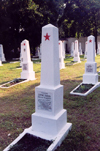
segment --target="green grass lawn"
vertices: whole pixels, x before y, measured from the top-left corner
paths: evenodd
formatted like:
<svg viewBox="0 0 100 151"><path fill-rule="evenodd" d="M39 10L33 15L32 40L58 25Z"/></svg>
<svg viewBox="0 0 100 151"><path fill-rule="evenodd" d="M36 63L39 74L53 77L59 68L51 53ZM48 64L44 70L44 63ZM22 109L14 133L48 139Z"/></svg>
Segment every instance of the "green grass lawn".
<svg viewBox="0 0 100 151"><path fill-rule="evenodd" d="M62 70L60 70L60 76L61 84L64 85L64 98L63 100L64 108L67 109L67 121L72 123L72 129L68 135L59 148L57 148L57 151L100 151L100 88L97 89L93 92L87 96L83 97L79 96L70 95L70 91L72 90L78 85L82 82L83 75L85 70L85 64L86 60L83 59L83 56L81 57L82 61L81 63L72 65L73 58L68 55L67 55L65 60L66 68ZM41 68L41 64L40 61L33 61L34 63L34 68L36 79L35 81L29 81L15 86L8 89L1 89L0 87L0 151L1 151L6 147L26 128L30 127L31 125L31 114L36 111L35 110L35 87L39 85L40 83ZM3 66L0 66L0 85L12 80L16 78L20 78L20 74L22 70L23 69L17 69L18 66L19 68L20 63L18 62L16 63L3 63ZM100 69L100 56L96 56L97 67L97 71L99 71ZM100 82L100 77L99 80Z"/></svg>

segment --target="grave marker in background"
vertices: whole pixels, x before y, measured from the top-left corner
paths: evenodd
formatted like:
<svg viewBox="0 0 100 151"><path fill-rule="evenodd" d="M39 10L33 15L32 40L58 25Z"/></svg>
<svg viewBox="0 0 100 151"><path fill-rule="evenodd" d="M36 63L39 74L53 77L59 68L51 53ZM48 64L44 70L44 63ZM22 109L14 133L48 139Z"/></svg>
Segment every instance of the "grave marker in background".
<svg viewBox="0 0 100 151"><path fill-rule="evenodd" d="M88 46L87 50L88 48L87 55L87 62L85 64L85 74L83 76L83 83L87 83L96 84L98 81L98 75L96 69L97 71L97 63L95 61L95 37L91 35L91 36L88 37L88 44L87 48Z"/></svg>
<svg viewBox="0 0 100 151"><path fill-rule="evenodd" d="M100 42L98 42L98 45L97 54L100 54Z"/></svg>
<svg viewBox="0 0 100 151"><path fill-rule="evenodd" d="M87 51L88 41L86 41L85 44L85 51L84 58L88 59L87 58L87 53L88 49Z"/></svg>
<svg viewBox="0 0 100 151"><path fill-rule="evenodd" d="M63 52L64 52L63 48L64 50L62 41L59 41L59 67L60 69L64 69L65 68L64 57Z"/></svg>
<svg viewBox="0 0 100 151"><path fill-rule="evenodd" d="M82 52L81 43L79 43L79 55L80 55L84 54Z"/></svg>
<svg viewBox="0 0 100 151"><path fill-rule="evenodd" d="M78 40L75 40L75 48L73 61L78 62L80 62L79 52L78 45Z"/></svg>
<svg viewBox="0 0 100 151"><path fill-rule="evenodd" d="M5 56L3 50L3 46L4 45L0 44L0 60L3 62L7 61L5 60Z"/></svg>
<svg viewBox="0 0 100 151"><path fill-rule="evenodd" d="M22 66L21 79L35 80L35 72L33 70L33 62L31 61L30 52L29 44L28 40L24 40L23 42L22 40L21 47L21 56L23 61L21 62Z"/></svg>
<svg viewBox="0 0 100 151"><path fill-rule="evenodd" d="M71 45L71 56L74 57L74 42L72 42Z"/></svg>

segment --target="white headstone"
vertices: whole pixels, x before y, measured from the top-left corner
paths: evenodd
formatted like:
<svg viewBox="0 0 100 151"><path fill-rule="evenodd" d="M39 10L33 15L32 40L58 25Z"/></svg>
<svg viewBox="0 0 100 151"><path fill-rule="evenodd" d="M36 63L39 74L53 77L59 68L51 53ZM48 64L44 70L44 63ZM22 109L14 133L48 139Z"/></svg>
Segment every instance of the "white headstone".
<svg viewBox="0 0 100 151"><path fill-rule="evenodd" d="M35 72L33 70L33 62L31 61L30 52L29 44L28 40L24 40L23 42L22 40L21 46L21 50L22 60L23 58L22 63L22 68L21 77L22 79L35 80Z"/></svg>
<svg viewBox="0 0 100 151"><path fill-rule="evenodd" d="M81 43L79 43L79 55L80 55L84 54L82 52Z"/></svg>
<svg viewBox="0 0 100 151"><path fill-rule="evenodd" d="M72 42L71 45L71 56L74 57L74 42Z"/></svg>
<svg viewBox="0 0 100 151"><path fill-rule="evenodd" d="M85 44L85 51L84 58L87 58L87 53L88 41L86 41Z"/></svg>
<svg viewBox="0 0 100 151"><path fill-rule="evenodd" d="M95 61L95 37L91 35L91 36L88 37L88 46L87 51L88 49L87 54L87 62L85 64L85 74L83 76L83 83L88 83L86 84L90 83L89 84L91 83L92 84L96 84L98 81L98 75L96 69L97 71L97 63Z"/></svg>
<svg viewBox="0 0 100 151"><path fill-rule="evenodd" d="M43 58L42 57L42 44L40 44L39 56L39 59Z"/></svg>
<svg viewBox="0 0 100 151"><path fill-rule="evenodd" d="M78 40L75 40L75 48L73 61L78 62L80 62L79 52L78 45Z"/></svg>
<svg viewBox="0 0 100 151"><path fill-rule="evenodd" d="M46 139L50 136L52 140L52 138L56 138L56 137L61 130L67 125L67 113L65 109L63 109L63 85L60 85L60 80L59 61L59 57L58 38L58 28L50 24L48 24L42 28L42 53L41 72L41 80L40 85L35 88L35 112L36 113L32 114L32 130L37 136L42 137L42 136Z"/></svg>
<svg viewBox="0 0 100 151"><path fill-rule="evenodd" d="M7 61L5 60L5 56L3 50L3 46L4 45L0 44L0 60L3 62Z"/></svg>
<svg viewBox="0 0 100 151"><path fill-rule="evenodd" d="M65 67L64 58L63 51L64 51L63 48L64 50L62 41L59 41L59 67L60 69L64 69Z"/></svg>
<svg viewBox="0 0 100 151"><path fill-rule="evenodd" d="M65 50L65 41L62 41L62 55L64 59L65 57L65 53L66 55Z"/></svg>
<svg viewBox="0 0 100 151"><path fill-rule="evenodd" d="M0 59L0 66L2 66L2 61Z"/></svg>
<svg viewBox="0 0 100 151"><path fill-rule="evenodd" d="M98 45L97 54L100 54L100 42L98 42Z"/></svg>

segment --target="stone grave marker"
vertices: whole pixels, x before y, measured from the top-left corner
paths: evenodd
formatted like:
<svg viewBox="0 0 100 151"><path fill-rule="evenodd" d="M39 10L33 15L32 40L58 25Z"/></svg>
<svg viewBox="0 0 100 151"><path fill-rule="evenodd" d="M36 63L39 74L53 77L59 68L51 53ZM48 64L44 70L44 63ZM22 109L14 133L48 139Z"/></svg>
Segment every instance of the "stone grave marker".
<svg viewBox="0 0 100 151"><path fill-rule="evenodd" d="M71 127L72 124L71 123L67 123L67 112L64 108L63 110L63 85L60 84L60 80L59 61L59 56L58 37L58 28L50 24L48 24L42 28L42 53L41 72L41 80L40 85L35 88L35 113L32 114L32 128L33 134L34 134L40 137L51 140L51 139L56 141L56 140L59 136L59 132L63 131L62 132L62 134L61 134L63 138L67 135L67 133ZM60 143L62 140L62 139L58 139ZM52 145L49 150L52 148ZM56 144L56 145L57 146L59 143ZM54 147L55 147L54 143L53 146Z"/></svg>
<svg viewBox="0 0 100 151"><path fill-rule="evenodd" d="M85 44L85 51L84 58L88 59L87 58L87 53L88 41L86 41Z"/></svg>
<svg viewBox="0 0 100 151"><path fill-rule="evenodd" d="M63 48L64 50L62 41L59 41L59 67L60 69L64 69L65 68L64 57L63 52L64 52Z"/></svg>
<svg viewBox="0 0 100 151"><path fill-rule="evenodd" d="M89 83L94 84L96 84L98 81L98 75L96 69L97 71L97 63L95 61L95 37L91 35L91 36L88 37L88 44L87 48L88 46L87 50L88 48L87 55L87 62L85 64L85 74L83 76L83 83L86 83L91 84Z"/></svg>
<svg viewBox="0 0 100 151"><path fill-rule="evenodd" d="M79 52L78 45L78 40L75 40L75 48L73 61L78 62L80 62Z"/></svg>
<svg viewBox="0 0 100 151"><path fill-rule="evenodd" d="M64 59L65 57L65 53L66 55L65 50L65 41L62 41L62 52L63 50L62 55Z"/></svg>
<svg viewBox="0 0 100 151"><path fill-rule="evenodd" d="M100 42L98 42L98 45L97 54L100 54Z"/></svg>
<svg viewBox="0 0 100 151"><path fill-rule="evenodd" d="M72 42L71 45L71 56L74 57L74 42Z"/></svg>
<svg viewBox="0 0 100 151"><path fill-rule="evenodd" d="M35 72L33 70L33 62L31 61L30 52L29 44L28 40L24 40L23 42L22 40L21 47L21 55L22 59L21 57L22 61L21 62L22 66L21 79L35 80Z"/></svg>
<svg viewBox="0 0 100 151"><path fill-rule="evenodd" d="M0 59L3 63L4 62L6 61L3 49L3 45L1 43L0 45Z"/></svg>
<svg viewBox="0 0 100 151"><path fill-rule="evenodd" d="M81 43L79 43L79 55L83 55L81 45Z"/></svg>

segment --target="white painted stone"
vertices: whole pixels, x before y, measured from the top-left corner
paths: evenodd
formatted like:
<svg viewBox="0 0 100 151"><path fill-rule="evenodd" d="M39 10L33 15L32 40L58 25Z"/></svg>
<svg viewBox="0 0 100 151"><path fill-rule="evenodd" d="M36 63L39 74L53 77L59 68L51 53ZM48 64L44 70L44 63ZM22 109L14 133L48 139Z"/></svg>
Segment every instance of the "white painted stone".
<svg viewBox="0 0 100 151"><path fill-rule="evenodd" d="M63 48L64 50L62 41L59 41L59 67L60 69L64 69L65 68L64 57L63 52L64 52Z"/></svg>
<svg viewBox="0 0 100 151"><path fill-rule="evenodd" d="M40 44L40 48L39 55L39 59L43 58L42 57L42 44Z"/></svg>
<svg viewBox="0 0 100 151"><path fill-rule="evenodd" d="M24 40L23 42L22 40L21 46L21 50L22 60L23 58L22 62L22 66L21 79L35 80L35 72L33 70L33 62L31 60L30 55L30 51L29 44L28 40Z"/></svg>
<svg viewBox="0 0 100 151"><path fill-rule="evenodd" d="M87 83L88 85L88 83L95 84L98 82L98 75L96 69L97 71L97 63L95 61L95 37L91 35L91 36L88 37L88 46L87 51L88 49L87 54L87 62L85 64L85 74L83 76L83 83Z"/></svg>
<svg viewBox="0 0 100 151"><path fill-rule="evenodd" d="M85 53L84 58L88 59L87 58L87 53L88 41L86 41L85 44Z"/></svg>
<svg viewBox="0 0 100 151"><path fill-rule="evenodd" d="M79 43L79 55L83 55L81 45L81 43Z"/></svg>
<svg viewBox="0 0 100 151"><path fill-rule="evenodd" d="M65 50L65 46L66 42L64 41L62 41L62 55L64 59L65 57L65 53L66 55Z"/></svg>
<svg viewBox="0 0 100 151"><path fill-rule="evenodd" d="M50 24L48 24L42 28L42 53L41 72L41 80L40 85L35 88L35 113L32 114L32 130L34 134L40 137L44 136L46 140L47 138L48 140L48 136L52 139L56 138L61 130L66 126L67 120L67 112L64 108L63 110L63 87L60 83L59 61L59 56L58 37L58 28ZM66 131L68 131L68 128L66 128ZM71 127L72 123L70 126Z"/></svg>
<svg viewBox="0 0 100 151"><path fill-rule="evenodd" d="M74 42L72 42L71 45L71 56L74 57Z"/></svg>
<svg viewBox="0 0 100 151"><path fill-rule="evenodd" d="M3 46L4 45L0 44L0 59L3 63L4 62L6 61L5 56L3 50Z"/></svg>
<svg viewBox="0 0 100 151"><path fill-rule="evenodd" d="M22 57L21 50L20 52L20 67L22 67L23 58Z"/></svg>
<svg viewBox="0 0 100 151"><path fill-rule="evenodd" d="M0 59L0 66L2 66L2 61Z"/></svg>
<svg viewBox="0 0 100 151"><path fill-rule="evenodd" d="M79 52L78 49L79 51L78 46L78 40L75 40L75 48L73 61L78 62L80 62Z"/></svg>
<svg viewBox="0 0 100 151"><path fill-rule="evenodd" d="M98 42L98 46L97 53L99 56L100 52L100 42Z"/></svg>

